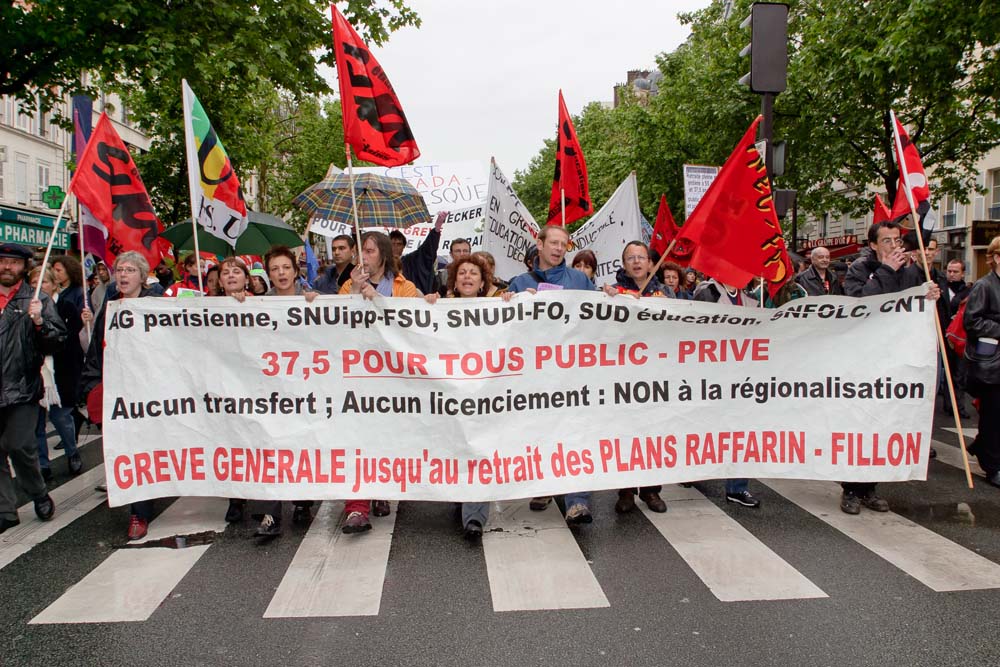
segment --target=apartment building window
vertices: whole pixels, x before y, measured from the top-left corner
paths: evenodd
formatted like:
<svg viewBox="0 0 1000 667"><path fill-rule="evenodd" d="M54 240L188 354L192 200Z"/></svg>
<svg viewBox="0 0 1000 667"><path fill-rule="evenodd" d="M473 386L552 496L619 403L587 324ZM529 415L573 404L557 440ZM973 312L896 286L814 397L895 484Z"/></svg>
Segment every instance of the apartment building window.
<svg viewBox="0 0 1000 667"><path fill-rule="evenodd" d="M942 223L944 228L956 227L957 223L957 216L954 196L945 195L942 200L941 207Z"/></svg>
<svg viewBox="0 0 1000 667"><path fill-rule="evenodd" d="M1000 169L990 171L988 180L989 186L989 218L992 220L1000 219Z"/></svg>
<svg viewBox="0 0 1000 667"><path fill-rule="evenodd" d="M32 131L33 115L25 110L20 103L17 103L17 120L16 122L17 128L30 133Z"/></svg>
<svg viewBox="0 0 1000 667"><path fill-rule="evenodd" d="M5 180L4 180L7 149L5 146L0 146L0 200L5 199Z"/></svg>
<svg viewBox="0 0 1000 667"><path fill-rule="evenodd" d="M28 186L27 182L28 166L28 157L23 155L17 155L15 162L15 194L17 203L27 205L28 203Z"/></svg>
<svg viewBox="0 0 1000 667"><path fill-rule="evenodd" d="M37 189L39 200L41 202L41 195L50 186L50 166L46 163L39 161L37 167Z"/></svg>

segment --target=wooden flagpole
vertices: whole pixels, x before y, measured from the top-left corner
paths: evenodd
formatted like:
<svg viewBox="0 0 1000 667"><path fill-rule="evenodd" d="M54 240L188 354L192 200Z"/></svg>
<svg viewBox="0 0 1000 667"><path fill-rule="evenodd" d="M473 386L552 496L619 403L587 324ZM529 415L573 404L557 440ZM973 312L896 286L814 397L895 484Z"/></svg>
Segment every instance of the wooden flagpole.
<svg viewBox="0 0 1000 667"><path fill-rule="evenodd" d="M563 188L560 188L561 202L562 226L564 229L566 225L565 206L565 192Z"/></svg>
<svg viewBox="0 0 1000 667"><path fill-rule="evenodd" d="M676 240L676 235L675 238L671 240L667 248L656 263L643 283L639 286L639 294L642 295L646 287L659 268L675 246Z"/></svg>
<svg viewBox="0 0 1000 667"><path fill-rule="evenodd" d="M362 246L360 228L360 224L357 207L355 187L354 184L352 158L350 144L345 141L345 150L347 162L347 170L350 187L354 220L358 258L358 262L363 268L362 255Z"/></svg>
<svg viewBox="0 0 1000 667"><path fill-rule="evenodd" d="M974 488L966 444L959 413L947 352L947 348L941 330L938 311L936 305L933 309L938 346L940 351L957 433L959 440L968 487ZM901 142L897 129L897 122L894 112L890 111L897 160L903 179L904 192L910 209L921 255L926 281L931 282L930 268L927 261L921 226L912 193Z"/></svg>
<svg viewBox="0 0 1000 667"><path fill-rule="evenodd" d="M68 196L63 199L60 210L54 224L46 249L41 267L41 274L43 275L48 264L56 235L63 219L67 201L68 201ZM34 299L38 299L40 294L42 280L40 276L34 292Z"/></svg>

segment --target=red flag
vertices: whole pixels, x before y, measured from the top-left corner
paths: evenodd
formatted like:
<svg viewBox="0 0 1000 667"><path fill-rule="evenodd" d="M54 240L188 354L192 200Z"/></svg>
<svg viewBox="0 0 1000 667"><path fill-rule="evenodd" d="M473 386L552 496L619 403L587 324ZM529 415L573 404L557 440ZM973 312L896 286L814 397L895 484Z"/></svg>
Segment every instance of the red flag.
<svg viewBox="0 0 1000 667"><path fill-rule="evenodd" d="M547 224L562 224L562 199L565 195L565 224L569 224L592 213L593 209L589 194L588 177L584 155L560 89L559 94L559 120L554 178L550 200L550 206L547 218Z"/></svg>
<svg viewBox="0 0 1000 667"><path fill-rule="evenodd" d="M116 256L126 251L136 251L143 255L151 268L156 266L164 255L170 251L170 242L160 237L164 227L155 214L148 195L128 150L115 130L106 114L102 114L85 148L70 185L70 190L88 210L93 219L89 224L98 223L106 229L106 238L103 256L106 262L112 263Z"/></svg>
<svg viewBox="0 0 1000 667"><path fill-rule="evenodd" d="M670 258L698 269L726 285L743 287L755 276L764 276L772 296L795 275L776 214L770 185L764 161L755 146L756 131L761 119L759 115L746 132L693 212L679 232Z"/></svg>
<svg viewBox="0 0 1000 667"><path fill-rule="evenodd" d="M335 7L331 5L333 36L344 127L345 141L351 145L359 158L387 167L404 165L418 158L420 153L396 94L384 71L353 28Z"/></svg>
<svg viewBox="0 0 1000 667"><path fill-rule="evenodd" d="M664 193L661 198L650 242L650 248L655 251L661 256L666 250L670 242L677 235L678 229L668 206Z"/></svg>
<svg viewBox="0 0 1000 667"><path fill-rule="evenodd" d="M893 206L892 215L894 219L911 213L910 204L906 196L907 189L911 192L914 209L921 223L930 207L929 201L930 197L929 186L919 153L895 114L891 113L894 125L895 152L897 164L900 170L900 180L896 200Z"/></svg>
<svg viewBox="0 0 1000 667"><path fill-rule="evenodd" d="M890 219L890 212L886 205L878 194L875 195L874 209L873 224L877 224L880 222L885 221Z"/></svg>

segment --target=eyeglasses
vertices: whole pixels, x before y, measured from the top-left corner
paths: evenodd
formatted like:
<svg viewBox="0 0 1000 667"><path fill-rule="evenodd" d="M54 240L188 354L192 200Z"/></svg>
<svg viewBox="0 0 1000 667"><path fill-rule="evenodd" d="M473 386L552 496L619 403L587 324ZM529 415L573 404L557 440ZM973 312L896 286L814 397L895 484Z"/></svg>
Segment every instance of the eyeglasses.
<svg viewBox="0 0 1000 667"><path fill-rule="evenodd" d="M903 240L900 238L884 238L880 240L877 242L884 245L900 246L904 245L903 244Z"/></svg>
<svg viewBox="0 0 1000 667"><path fill-rule="evenodd" d="M629 262L648 261L648 256L633 255L625 257L625 262Z"/></svg>
<svg viewBox="0 0 1000 667"><path fill-rule="evenodd" d="M130 275L137 274L140 272L137 268L130 266L122 266L115 269L115 274Z"/></svg>

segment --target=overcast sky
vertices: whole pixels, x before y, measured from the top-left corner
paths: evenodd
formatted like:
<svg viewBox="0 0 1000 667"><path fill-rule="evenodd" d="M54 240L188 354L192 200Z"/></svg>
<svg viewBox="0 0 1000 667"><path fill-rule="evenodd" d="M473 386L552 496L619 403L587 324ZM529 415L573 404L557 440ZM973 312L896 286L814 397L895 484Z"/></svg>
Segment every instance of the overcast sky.
<svg viewBox="0 0 1000 667"><path fill-rule="evenodd" d="M629 69L654 69L656 54L672 51L688 34L675 15L707 6L710 0L620 0L616 2L589 0L507 0L499 3L476 0L408 0L407 4L419 13L423 26L396 31L384 47L371 47L397 92L422 153L420 162L479 160L487 164L492 155L511 179L516 169L524 169L547 137L556 135L558 89L562 88L570 114L577 114L591 101L611 101L613 85L624 82ZM327 75L336 91L335 73Z"/></svg>

